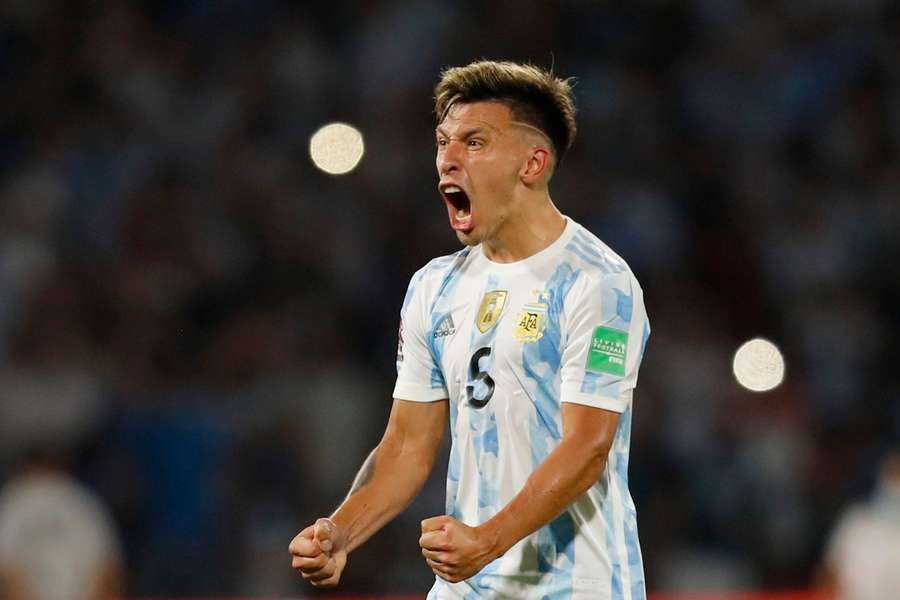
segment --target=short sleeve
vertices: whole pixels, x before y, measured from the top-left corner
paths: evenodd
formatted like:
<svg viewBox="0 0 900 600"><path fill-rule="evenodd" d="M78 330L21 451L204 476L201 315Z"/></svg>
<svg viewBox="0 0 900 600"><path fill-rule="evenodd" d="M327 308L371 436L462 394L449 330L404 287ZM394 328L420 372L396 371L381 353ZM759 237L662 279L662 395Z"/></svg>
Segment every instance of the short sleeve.
<svg viewBox="0 0 900 600"><path fill-rule="evenodd" d="M562 356L561 402L569 402L601 408L622 413L629 407L637 379L639 368L650 332L649 322L644 305L642 290L629 270L589 280L579 290L575 290L567 304L566 335Z"/></svg>
<svg viewBox="0 0 900 600"><path fill-rule="evenodd" d="M397 378L392 397L399 399L423 402L430 402L449 398L443 375L427 341L427 336L429 317L425 290L424 269L414 276L409 285L400 315L400 323L398 335L397 366Z"/></svg>

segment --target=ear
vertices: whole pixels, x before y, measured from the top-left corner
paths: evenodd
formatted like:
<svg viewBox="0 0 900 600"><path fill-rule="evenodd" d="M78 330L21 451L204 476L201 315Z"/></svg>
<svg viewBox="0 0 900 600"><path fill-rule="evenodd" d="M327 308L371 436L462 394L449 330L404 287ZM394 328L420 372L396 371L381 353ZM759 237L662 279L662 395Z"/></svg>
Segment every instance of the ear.
<svg viewBox="0 0 900 600"><path fill-rule="evenodd" d="M551 152L546 148L538 146L533 146L529 151L527 158L520 172L520 177L523 183L527 185L533 185L547 179L552 172L553 161Z"/></svg>

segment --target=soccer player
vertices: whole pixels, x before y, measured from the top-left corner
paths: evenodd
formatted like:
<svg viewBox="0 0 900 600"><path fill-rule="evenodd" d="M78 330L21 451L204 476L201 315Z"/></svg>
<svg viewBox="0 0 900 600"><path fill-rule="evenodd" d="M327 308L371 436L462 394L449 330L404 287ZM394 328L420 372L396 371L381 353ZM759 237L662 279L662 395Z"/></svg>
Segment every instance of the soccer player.
<svg viewBox="0 0 900 600"><path fill-rule="evenodd" d="M394 405L383 438L360 470L347 498L329 518L321 518L298 534L289 545L294 567L316 587L337 585L349 554L410 503L427 478L449 418L452 443L447 480L446 514L422 520L420 545L427 564L437 576L428 598L589 599L644 599L645 590L634 508L627 483L633 389L650 330L641 289L625 262L600 240L555 208L547 186L575 135L574 107L569 82L535 66L484 61L445 71L436 89L436 158L438 190L446 206L450 225L465 248L453 255L434 259L413 276L402 306Z"/></svg>

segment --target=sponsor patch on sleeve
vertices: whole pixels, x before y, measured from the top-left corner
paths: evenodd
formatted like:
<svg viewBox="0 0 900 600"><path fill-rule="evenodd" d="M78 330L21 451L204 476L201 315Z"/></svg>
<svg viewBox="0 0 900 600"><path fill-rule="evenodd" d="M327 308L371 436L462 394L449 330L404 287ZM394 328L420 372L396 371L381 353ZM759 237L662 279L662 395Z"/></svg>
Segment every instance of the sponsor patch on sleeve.
<svg viewBox="0 0 900 600"><path fill-rule="evenodd" d="M604 373L619 376L625 376L625 363L628 340L628 332L620 330L599 326L594 329L587 356L586 370L596 373Z"/></svg>

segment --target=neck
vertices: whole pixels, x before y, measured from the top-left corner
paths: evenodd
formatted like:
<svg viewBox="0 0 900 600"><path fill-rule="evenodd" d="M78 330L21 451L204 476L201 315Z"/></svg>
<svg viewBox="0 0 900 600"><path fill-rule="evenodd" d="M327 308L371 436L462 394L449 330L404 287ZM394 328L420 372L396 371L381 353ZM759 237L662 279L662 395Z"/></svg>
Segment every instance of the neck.
<svg viewBox="0 0 900 600"><path fill-rule="evenodd" d="M483 243L484 254L491 261L501 263L510 263L525 259L545 249L561 236L565 228L565 219L554 205L548 194L545 192L536 197L523 199L520 205L520 209L510 216L496 234Z"/></svg>

